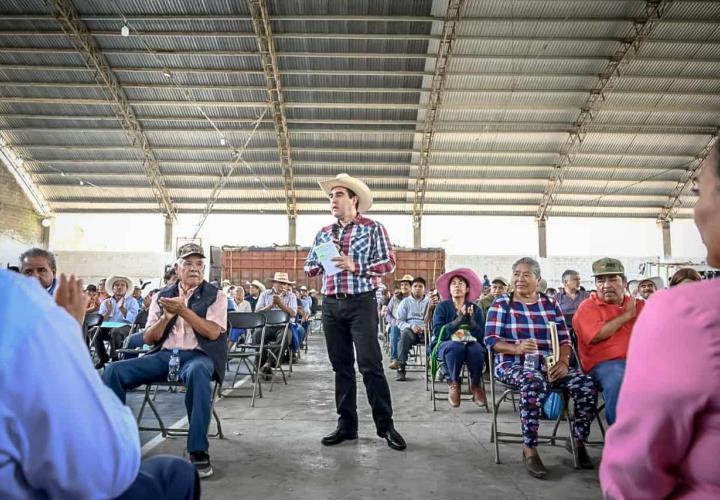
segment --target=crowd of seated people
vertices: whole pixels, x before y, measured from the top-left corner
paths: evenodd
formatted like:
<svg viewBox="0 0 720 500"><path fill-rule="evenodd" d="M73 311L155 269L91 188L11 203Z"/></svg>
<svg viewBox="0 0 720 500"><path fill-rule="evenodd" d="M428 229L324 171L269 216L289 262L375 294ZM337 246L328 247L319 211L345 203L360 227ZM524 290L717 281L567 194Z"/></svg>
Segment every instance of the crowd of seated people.
<svg viewBox="0 0 720 500"><path fill-rule="evenodd" d="M409 351L425 337L447 374L449 405L460 406L460 375L465 365L475 404L484 406L483 371L489 350L496 380L518 391L523 464L529 474L540 479L548 474L540 457L538 435L544 400L554 391L564 391L572 403L572 461L586 470L595 467L585 445L601 402L608 427L600 475L604 494L610 498L718 497L720 489L711 452L719 441L720 394L716 384L720 371L720 280L707 280L691 267L677 270L665 285L657 276L629 281L622 261L608 256L592 263L592 292L584 291L578 271L565 270L557 294L548 294L538 262L526 256L513 263L511 279L480 277L470 268L453 269L439 277L430 292L423 277L401 276L397 290L377 293L391 333L391 358L399 381L404 381ZM36 282L0 270L0 311L4 320L0 328L23 335L0 335L0 374L13 374L20 370L37 371L87 389L68 400L33 378L19 388L0 375L0 388L16 408L13 421L0 428L0 452L13 457L11 433L23 436L37 451L32 463L0 462L0 497L49 496L160 498L172 490L171 498L192 498L199 493L198 479L212 474L207 436L212 402L211 381L223 381L228 346L226 328L227 311L284 310L294 324L292 350L300 346L310 318L317 310L317 297L303 285L294 291L287 273L277 272L267 290L260 281L238 285L223 283L229 295L205 280L203 248L191 243L181 248L173 273L166 276L166 286L143 293L128 277L115 275L83 290L80 281L58 275L54 254L35 248L21 254L18 271ZM161 456L141 463L136 423L124 403L127 391L142 384L166 380L171 350L179 351L190 431L186 444L191 461ZM700 174L695 218L708 250L708 264L720 266L720 154L716 147ZM94 350L106 364L100 383L82 341L80 326L86 313L99 313L107 325L98 335ZM115 362L115 350L135 324L141 331L132 338L151 347L145 355ZM69 476L69 470L87 470L83 482ZM268 331L266 342L279 342L279 332ZM48 334L59 340L55 344L42 341ZM539 362L527 363L530 354L541 356ZM541 360L553 356L554 364L545 365ZM30 304L35 315L22 314ZM102 359L106 341L111 348ZM50 417L52 425L37 422Z"/></svg>

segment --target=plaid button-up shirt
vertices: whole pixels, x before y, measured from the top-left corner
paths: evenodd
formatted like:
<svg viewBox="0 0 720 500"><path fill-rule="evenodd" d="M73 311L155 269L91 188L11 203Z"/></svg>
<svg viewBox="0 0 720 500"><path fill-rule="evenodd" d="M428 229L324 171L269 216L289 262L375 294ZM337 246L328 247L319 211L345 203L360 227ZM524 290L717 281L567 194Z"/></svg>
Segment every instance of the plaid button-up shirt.
<svg viewBox="0 0 720 500"><path fill-rule="evenodd" d="M488 311L485 326L485 343L490 350L496 342L518 343L524 340L533 339L537 342L539 353L544 356L552 354L552 347L548 323L552 322L556 323L560 345L571 344L567 326L562 311L556 301L542 294L537 302L530 304L514 299L510 302L510 296L506 294L497 298ZM523 356L496 353L496 368L506 368L510 365L523 362Z"/></svg>
<svg viewBox="0 0 720 500"><path fill-rule="evenodd" d="M367 292L378 288L383 275L393 271L395 267L395 255L386 229L379 223L359 214L356 218L344 227L337 223L322 228L317 234L304 266L307 276L312 277L323 272L322 293L328 295L340 293L355 294ZM315 251L316 246L336 239L341 246L343 254L348 256L354 261L356 268L354 273L343 271L332 276L324 275L322 266L318 260Z"/></svg>

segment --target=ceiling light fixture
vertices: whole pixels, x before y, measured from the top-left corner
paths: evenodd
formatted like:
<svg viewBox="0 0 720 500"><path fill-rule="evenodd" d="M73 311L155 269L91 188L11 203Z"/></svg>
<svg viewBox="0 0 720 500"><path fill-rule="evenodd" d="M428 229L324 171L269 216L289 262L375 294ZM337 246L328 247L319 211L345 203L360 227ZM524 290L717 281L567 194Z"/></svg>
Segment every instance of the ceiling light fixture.
<svg viewBox="0 0 720 500"><path fill-rule="evenodd" d="M47 218L43 218L41 222L41 225L46 228L51 226L52 223L51 219Z"/></svg>
<svg viewBox="0 0 720 500"><path fill-rule="evenodd" d="M223 137L221 137L220 140L220 144L223 146L227 145L226 144L226 139Z"/></svg>
<svg viewBox="0 0 720 500"><path fill-rule="evenodd" d="M126 23L124 24L121 29L121 35L124 37L128 37L130 34L130 30Z"/></svg>
<svg viewBox="0 0 720 500"><path fill-rule="evenodd" d="M169 70L165 69L164 69L162 73L166 78L171 78L172 76L171 72Z"/></svg>
<svg viewBox="0 0 720 500"><path fill-rule="evenodd" d="M83 180L80 180L79 183L80 186L84 186L85 184Z"/></svg>

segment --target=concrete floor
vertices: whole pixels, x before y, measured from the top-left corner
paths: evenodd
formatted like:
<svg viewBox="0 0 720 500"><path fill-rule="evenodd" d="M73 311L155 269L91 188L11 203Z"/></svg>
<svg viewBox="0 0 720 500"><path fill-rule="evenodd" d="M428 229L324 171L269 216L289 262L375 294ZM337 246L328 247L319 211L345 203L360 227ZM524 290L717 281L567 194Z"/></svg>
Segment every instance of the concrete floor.
<svg viewBox="0 0 720 500"><path fill-rule="evenodd" d="M227 437L223 440L211 439L210 451L215 475L202 483L204 498L219 499L363 499L378 498L401 499L520 498L586 499L601 497L596 471L573 471L571 456L561 447L541 446L541 455L550 472L546 481L536 480L527 475L521 462L520 445L500 445L502 465L494 464L490 433L490 414L466 401L456 410L440 400L437 411L433 412L421 372L409 373L407 382L395 382L393 370L386 370L393 397L396 427L409 443L405 452L392 451L382 439L376 437L362 383L358 376L358 402L360 422L360 440L333 447L321 446L320 438L335 428L333 376L327 357L322 334L310 338L309 351L295 368L287 386L277 385L251 408L249 399L223 399L216 404ZM151 449L146 456L164 453L182 455L185 444L185 438L168 438ZM508 404L502 410L502 430L519 430L517 415ZM590 448L593 459L599 459L600 448Z"/></svg>

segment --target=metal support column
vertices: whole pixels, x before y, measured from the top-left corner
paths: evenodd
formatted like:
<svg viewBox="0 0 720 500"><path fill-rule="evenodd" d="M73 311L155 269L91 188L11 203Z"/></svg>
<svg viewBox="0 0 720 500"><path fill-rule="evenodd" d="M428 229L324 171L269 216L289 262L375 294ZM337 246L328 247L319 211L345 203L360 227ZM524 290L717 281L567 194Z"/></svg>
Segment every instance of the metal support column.
<svg viewBox="0 0 720 500"><path fill-rule="evenodd" d="M297 217L289 217L288 220L289 223L288 228L288 246L296 246L296 229Z"/></svg>
<svg viewBox="0 0 720 500"><path fill-rule="evenodd" d="M174 239L173 235L174 231L174 220L166 217L165 220L164 243L164 251L167 253L171 253Z"/></svg>
<svg viewBox="0 0 720 500"><path fill-rule="evenodd" d="M670 221L662 221L661 224L662 235L663 247L663 255L665 259L670 259L672 256L671 231L670 228Z"/></svg>
<svg viewBox="0 0 720 500"><path fill-rule="evenodd" d="M541 219L537 221L538 227L538 246L539 244L538 253L540 258L547 258L547 247L546 224L546 219Z"/></svg>

